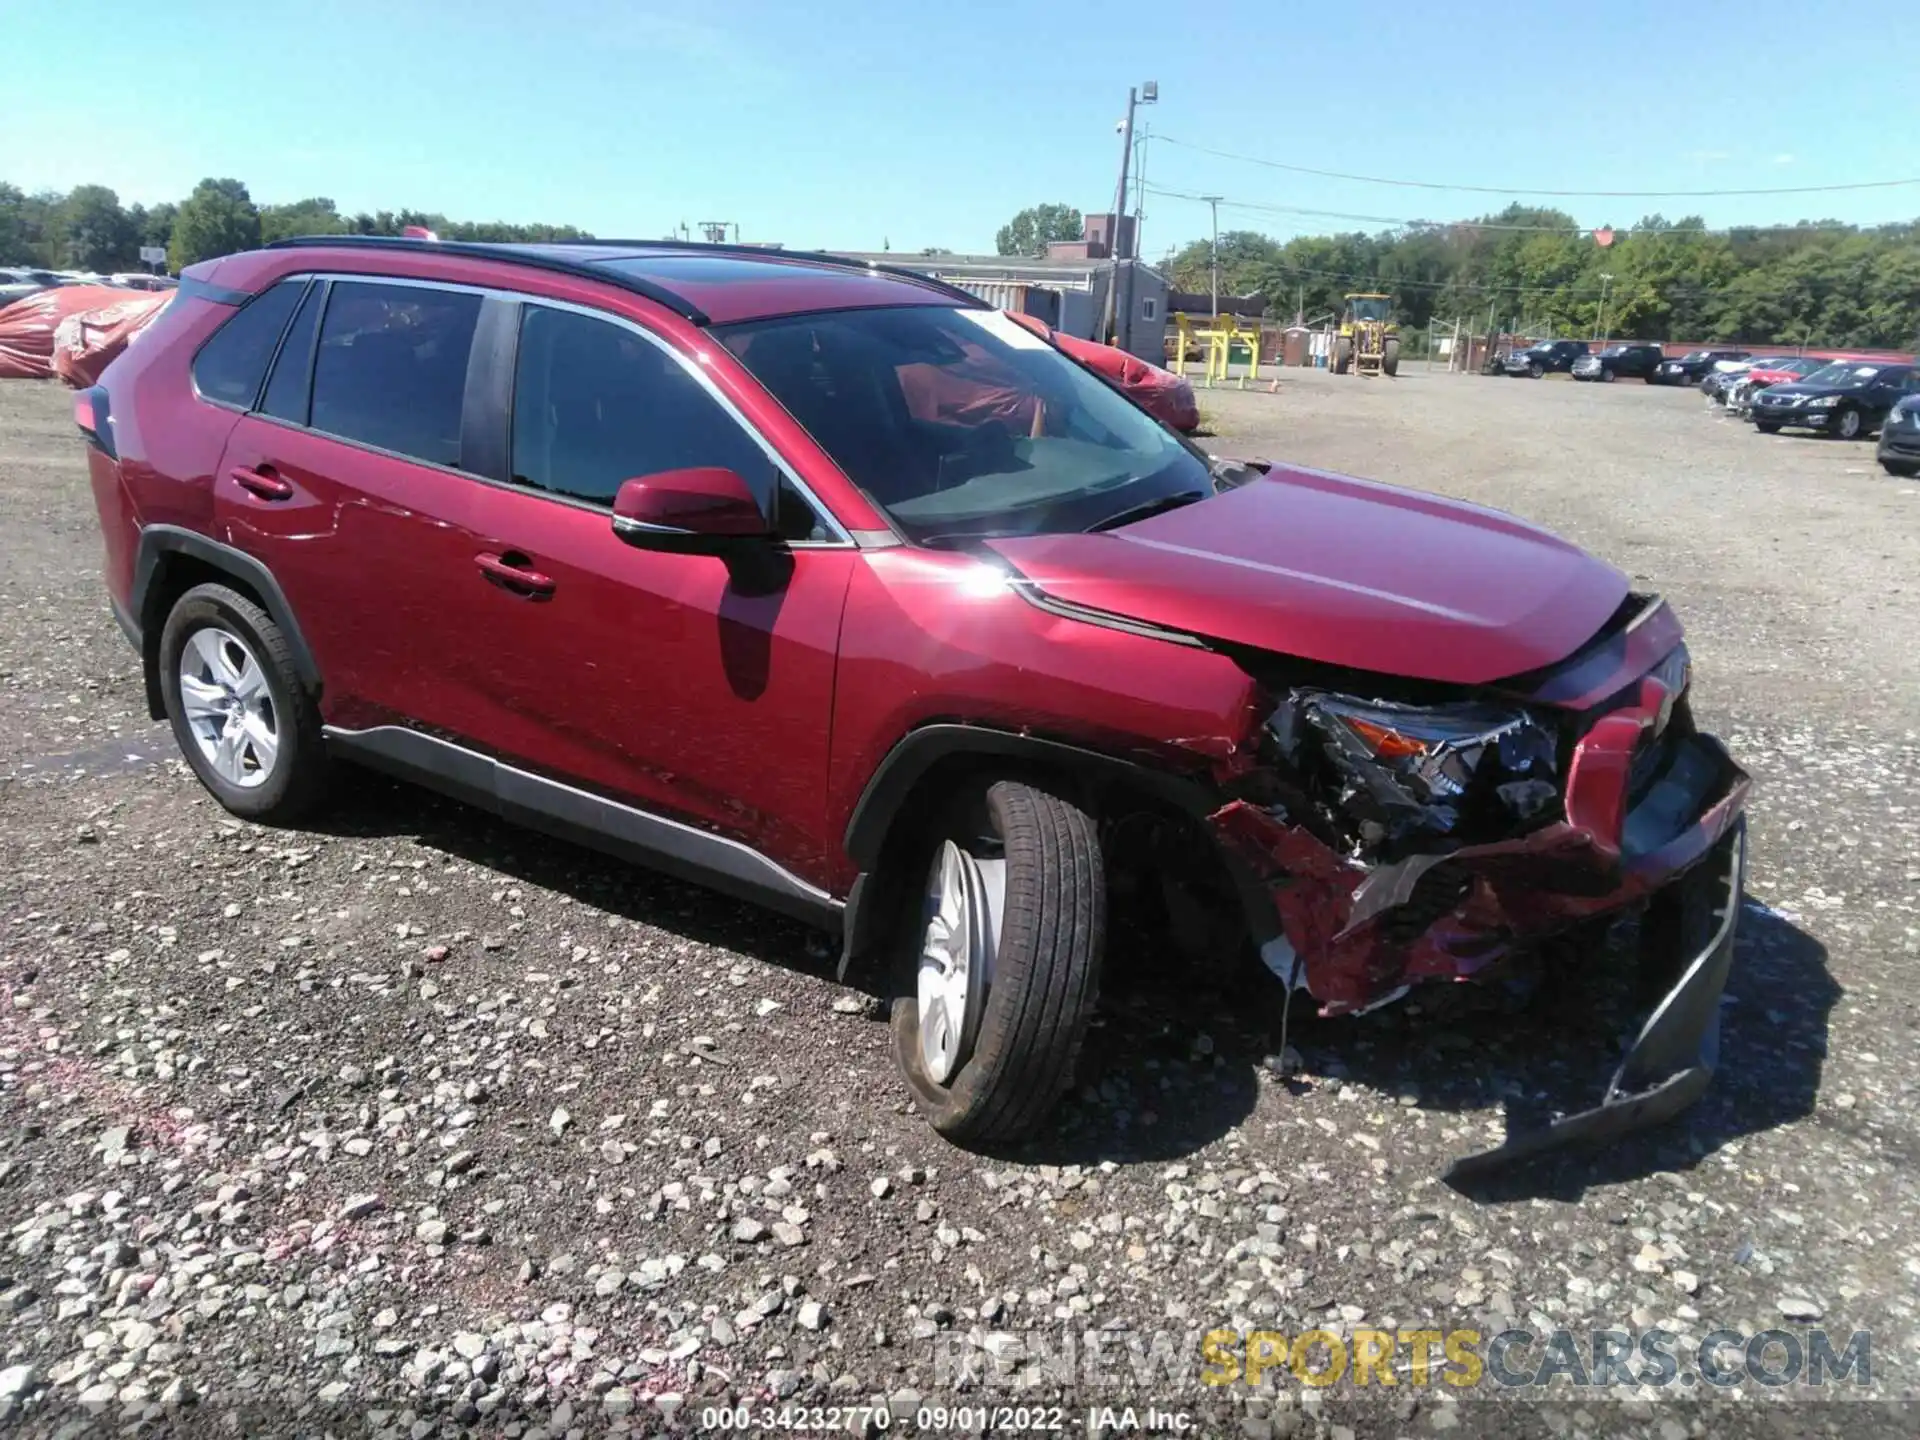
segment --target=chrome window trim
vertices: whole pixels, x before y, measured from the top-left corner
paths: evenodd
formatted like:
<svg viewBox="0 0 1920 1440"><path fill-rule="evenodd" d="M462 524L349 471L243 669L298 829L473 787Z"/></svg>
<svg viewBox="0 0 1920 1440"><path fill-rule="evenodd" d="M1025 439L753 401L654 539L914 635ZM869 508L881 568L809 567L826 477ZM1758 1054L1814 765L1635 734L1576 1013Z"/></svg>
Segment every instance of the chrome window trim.
<svg viewBox="0 0 1920 1440"><path fill-rule="evenodd" d="M784 541L787 549L803 550L864 548L761 432L701 369L654 331L626 316L576 302L471 282L326 269L291 272L274 280L274 286L291 281L353 283L463 292L525 305L540 305L571 312L626 328L676 361L754 442L822 520L833 539ZM515 484L380 447L310 425L302 426L263 414L258 408L241 407L207 397L203 401L254 419L321 436L346 445L524 495L529 495L601 514L611 514L609 505ZM274 368L270 361L255 399L256 407ZM271 285L254 294L264 295Z"/></svg>

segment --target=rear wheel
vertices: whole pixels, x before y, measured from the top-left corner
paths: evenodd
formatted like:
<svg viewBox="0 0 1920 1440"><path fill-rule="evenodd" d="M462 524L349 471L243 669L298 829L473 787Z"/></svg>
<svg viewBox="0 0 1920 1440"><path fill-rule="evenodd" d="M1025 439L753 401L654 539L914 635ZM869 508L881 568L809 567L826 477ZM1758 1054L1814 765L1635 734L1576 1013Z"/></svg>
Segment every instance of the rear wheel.
<svg viewBox="0 0 1920 1440"><path fill-rule="evenodd" d="M1095 1004L1105 937L1105 878L1096 825L1084 811L1061 797L1027 783L1000 780L955 809L928 848L926 896L902 959L909 968L892 1009L893 1051L920 1108L939 1132L956 1142L1001 1143L1021 1139L1038 1127L1072 1083L1081 1044Z"/></svg>
<svg viewBox="0 0 1920 1440"><path fill-rule="evenodd" d="M159 657L161 686L167 712L182 754L204 786L233 814L270 823L291 823L312 805L324 785L327 763L318 709L298 678L285 635L260 606L229 587L207 583L188 590L172 608L162 632Z"/></svg>

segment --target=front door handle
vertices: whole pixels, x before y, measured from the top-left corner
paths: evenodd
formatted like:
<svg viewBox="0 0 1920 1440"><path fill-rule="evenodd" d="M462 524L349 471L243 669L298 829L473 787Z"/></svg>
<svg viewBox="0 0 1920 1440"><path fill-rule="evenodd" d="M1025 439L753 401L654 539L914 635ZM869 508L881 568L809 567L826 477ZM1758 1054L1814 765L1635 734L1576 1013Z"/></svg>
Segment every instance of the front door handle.
<svg viewBox="0 0 1920 1440"><path fill-rule="evenodd" d="M230 477L246 491L258 498L269 501L281 501L289 499L294 495L294 487L275 473L270 466L263 465L258 467L239 466L229 470Z"/></svg>
<svg viewBox="0 0 1920 1440"><path fill-rule="evenodd" d="M533 569L531 558L517 552L510 551L503 553L483 552L475 557L475 564L489 580L513 592L532 598L544 598L551 595L556 587L553 578Z"/></svg>

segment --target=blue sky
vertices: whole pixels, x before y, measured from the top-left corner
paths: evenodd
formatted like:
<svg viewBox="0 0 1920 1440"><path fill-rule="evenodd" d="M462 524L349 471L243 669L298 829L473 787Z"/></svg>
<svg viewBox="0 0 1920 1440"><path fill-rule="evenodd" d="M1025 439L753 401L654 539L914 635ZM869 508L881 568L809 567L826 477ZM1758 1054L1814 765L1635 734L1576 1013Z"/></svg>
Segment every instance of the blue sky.
<svg viewBox="0 0 1920 1440"><path fill-rule="evenodd" d="M602 235L659 236L681 221L737 220L744 236L807 247L990 250L996 227L1024 204L1060 200L1090 210L1111 204L1127 85L1156 79L1162 99L1139 116L1157 135L1273 160L1372 175L1491 185L1600 190L1696 190L1847 183L1916 174L1914 72L1888 10L1850 22L1803 0L1607 0L1591 6L1451 0L1414 6L1223 0L1192 8L1157 0L980 0L959 4L681 0L318 0L310 6L194 0L145 5L16 0L6 6L9 79L0 103L0 177L29 189L104 182L129 202L181 198L203 175L237 176L262 203L328 194L345 210L415 207L461 218L573 222ZM1148 184L1242 202L1408 218L1457 218L1497 208L1509 197L1389 188L1278 172L1154 141L1147 150ZM1558 201L1588 225L1699 212L1715 225L1830 217L1867 223L1920 215L1920 186L1816 196ZM1149 194L1144 248L1149 255L1207 232L1206 206ZM1384 80L1381 106L1368 111L1315 98L1313 77L1339 77L1361 59ZM1227 207L1221 225L1282 235L1377 226Z"/></svg>

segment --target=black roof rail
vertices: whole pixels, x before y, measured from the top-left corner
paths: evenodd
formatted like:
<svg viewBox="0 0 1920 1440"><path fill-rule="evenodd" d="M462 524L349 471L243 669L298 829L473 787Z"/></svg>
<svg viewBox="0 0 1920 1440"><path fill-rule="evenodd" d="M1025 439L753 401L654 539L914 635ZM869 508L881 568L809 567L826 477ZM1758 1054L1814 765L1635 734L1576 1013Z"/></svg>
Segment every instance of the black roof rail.
<svg viewBox="0 0 1920 1440"><path fill-rule="evenodd" d="M783 259L869 273L877 273L912 282L955 299L972 308L992 308L977 295L935 277L905 267L885 264L834 253L752 245L741 243L695 241L674 239L594 239L579 238L528 243L560 246L603 247L720 254L774 260Z"/></svg>
<svg viewBox="0 0 1920 1440"><path fill-rule="evenodd" d="M265 248L340 246L351 248L399 248L500 260L610 282L660 303L698 326L710 323L708 316L685 298L656 281L592 261L573 261L533 248L564 249L568 247L706 253L829 266L836 269L886 275L940 293L968 308L993 308L974 293L917 271L824 252L803 251L738 244L656 239L566 239L520 242L472 242L429 240L423 238L358 235L295 236L272 242Z"/></svg>
<svg viewBox="0 0 1920 1440"><path fill-rule="evenodd" d="M706 313L679 294L651 280L594 264L535 252L505 243L425 240L421 238L360 235L315 235L290 237L270 242L265 248L346 248L415 250L427 253L460 255L527 266L608 283L640 295L667 308L695 325L705 326L711 322Z"/></svg>

